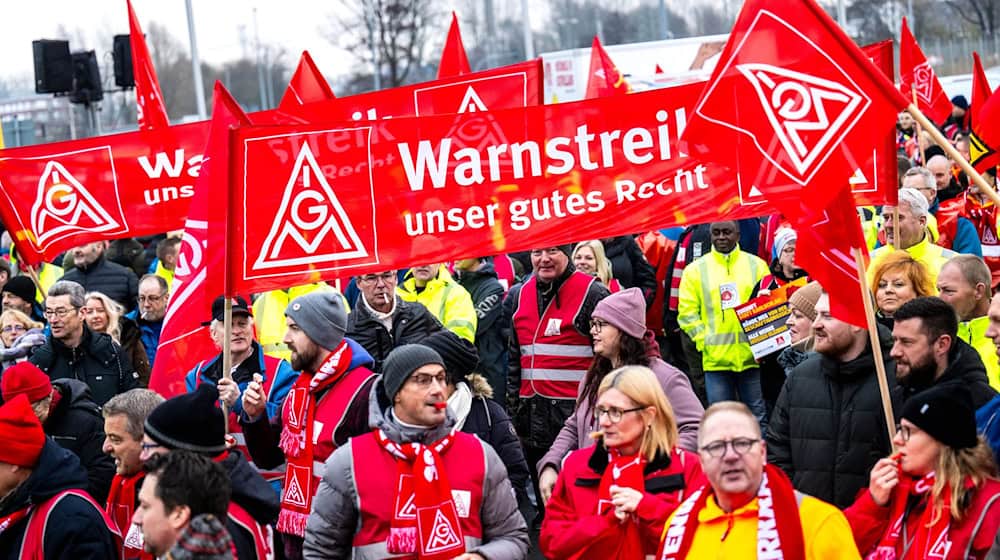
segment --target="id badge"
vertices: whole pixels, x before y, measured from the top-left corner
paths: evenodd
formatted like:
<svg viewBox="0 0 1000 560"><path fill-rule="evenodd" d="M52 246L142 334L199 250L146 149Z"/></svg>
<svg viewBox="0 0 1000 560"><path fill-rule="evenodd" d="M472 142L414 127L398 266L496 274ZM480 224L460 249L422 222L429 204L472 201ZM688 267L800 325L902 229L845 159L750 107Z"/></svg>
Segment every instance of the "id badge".
<svg viewBox="0 0 1000 560"><path fill-rule="evenodd" d="M740 304L737 286L735 283L725 283L720 285L720 291L721 305L722 309L730 309L734 308Z"/></svg>

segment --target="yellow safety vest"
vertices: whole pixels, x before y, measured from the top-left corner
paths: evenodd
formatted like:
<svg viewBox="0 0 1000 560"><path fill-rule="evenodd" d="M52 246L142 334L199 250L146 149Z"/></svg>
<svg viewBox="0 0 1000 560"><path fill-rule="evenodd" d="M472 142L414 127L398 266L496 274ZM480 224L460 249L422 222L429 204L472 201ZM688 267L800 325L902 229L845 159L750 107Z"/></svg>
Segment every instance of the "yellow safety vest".
<svg viewBox="0 0 1000 560"><path fill-rule="evenodd" d="M995 346L992 339L986 336L986 331L989 325L989 320L987 316L981 316L966 322L961 322L958 327L958 337L976 350L984 363L989 383L994 389L1000 391L1000 359L997 355Z"/></svg>
<svg viewBox="0 0 1000 560"><path fill-rule="evenodd" d="M470 294L452 278L445 267L440 265L437 276L429 281L422 291L417 292L416 280L412 275L412 270L408 271L402 284L397 286L397 293L404 301L421 303L449 330L471 342L474 342L477 325L477 316Z"/></svg>
<svg viewBox="0 0 1000 560"><path fill-rule="evenodd" d="M927 234L920 242L906 249L907 253L914 259L924 264L931 277L931 285L935 287L936 296L936 281L939 273L944 264L958 253L931 243ZM874 279L874 272L878 264L889 254L896 249L892 246L888 245L879 248L872 252L872 258L866 274L869 286Z"/></svg>

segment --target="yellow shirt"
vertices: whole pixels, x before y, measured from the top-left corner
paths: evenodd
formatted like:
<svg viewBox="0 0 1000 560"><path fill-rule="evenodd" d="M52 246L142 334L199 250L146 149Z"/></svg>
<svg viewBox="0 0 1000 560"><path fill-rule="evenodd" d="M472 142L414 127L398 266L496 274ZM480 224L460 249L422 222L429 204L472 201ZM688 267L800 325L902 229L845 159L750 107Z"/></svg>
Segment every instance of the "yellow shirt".
<svg viewBox="0 0 1000 560"><path fill-rule="evenodd" d="M989 383L994 389L1000 391L1000 360L997 355L997 349L992 339L985 335L989 322L988 317L984 316L970 320L972 321L959 323L958 334L959 338L974 348L980 356L985 366Z"/></svg>
<svg viewBox="0 0 1000 560"><path fill-rule="evenodd" d="M757 498L727 515L717 504L711 495L698 516L699 525L686 558L702 560L719 559L753 559L757 541ZM810 560L860 560L860 555L856 547L850 527L842 512L833 506L810 496L805 496L798 507L802 527L806 558ZM672 517L666 521L665 530L670 524Z"/></svg>

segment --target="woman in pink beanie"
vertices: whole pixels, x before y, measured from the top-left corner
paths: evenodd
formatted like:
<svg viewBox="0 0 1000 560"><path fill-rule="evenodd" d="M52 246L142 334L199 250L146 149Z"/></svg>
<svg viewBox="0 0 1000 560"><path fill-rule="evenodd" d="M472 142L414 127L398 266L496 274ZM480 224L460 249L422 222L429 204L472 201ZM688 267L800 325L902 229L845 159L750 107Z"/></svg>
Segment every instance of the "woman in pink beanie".
<svg viewBox="0 0 1000 560"><path fill-rule="evenodd" d="M548 453L538 462L539 484L543 499L548 500L557 479L563 460L570 452L593 444L590 433L599 428L592 412L597 399L597 390L605 376L614 369L630 365L640 365L650 368L656 376L674 412L679 435L679 447L691 451L697 450L697 432L704 409L694 392L686 375L681 371L662 360L653 332L646 329L645 323L646 303L640 288L630 288L610 295L598 303L591 315L591 335L593 342L594 359L581 385L575 412L566 421Z"/></svg>

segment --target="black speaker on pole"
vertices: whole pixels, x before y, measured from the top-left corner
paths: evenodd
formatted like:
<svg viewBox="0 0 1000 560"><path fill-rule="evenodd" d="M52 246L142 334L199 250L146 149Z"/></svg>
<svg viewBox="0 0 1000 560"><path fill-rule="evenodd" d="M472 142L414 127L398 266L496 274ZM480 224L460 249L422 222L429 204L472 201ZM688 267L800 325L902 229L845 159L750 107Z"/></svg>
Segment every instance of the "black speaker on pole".
<svg viewBox="0 0 1000 560"><path fill-rule="evenodd" d="M73 75L74 83L70 97L70 102L88 104L92 102L99 101L103 98L102 82L95 52L91 50L73 53L72 58L74 69Z"/></svg>
<svg viewBox="0 0 1000 560"><path fill-rule="evenodd" d="M115 35L113 38L113 64L115 80L115 84L119 87L124 88L130 88L135 86L131 51L130 44L130 35Z"/></svg>
<svg viewBox="0 0 1000 560"><path fill-rule="evenodd" d="M69 42L64 40L36 40L32 42L34 59L35 89L36 93L64 93L72 91L73 87L74 68L69 49Z"/></svg>

